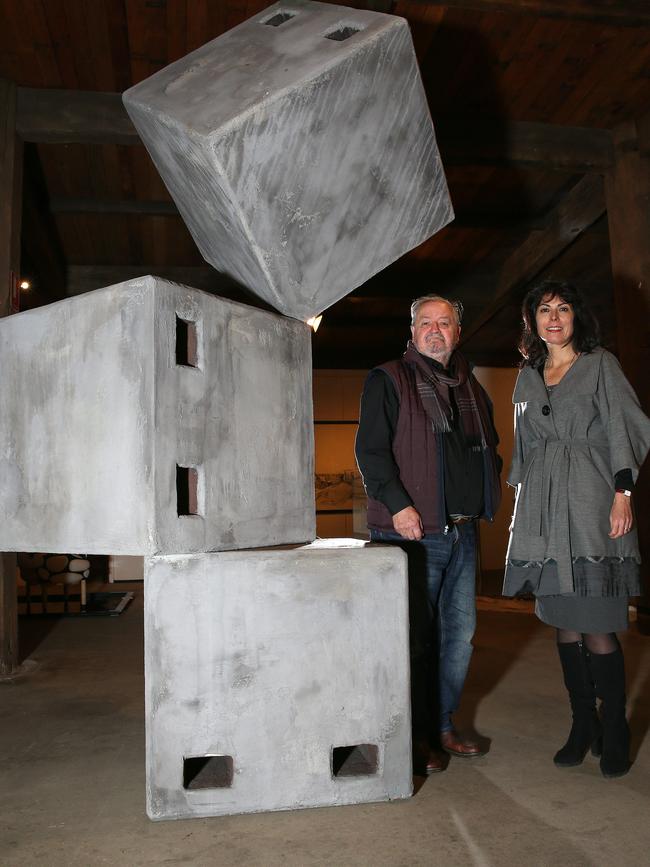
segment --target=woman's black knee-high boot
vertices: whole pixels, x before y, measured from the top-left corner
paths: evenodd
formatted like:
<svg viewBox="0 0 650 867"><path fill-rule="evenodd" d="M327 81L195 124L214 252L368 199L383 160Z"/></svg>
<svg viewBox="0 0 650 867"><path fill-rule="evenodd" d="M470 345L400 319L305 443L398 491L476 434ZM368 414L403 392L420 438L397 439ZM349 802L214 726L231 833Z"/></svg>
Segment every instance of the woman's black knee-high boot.
<svg viewBox="0 0 650 867"><path fill-rule="evenodd" d="M627 773L630 767L629 752L630 735L625 713L626 702L624 660L622 651L619 646L614 652L606 654L592 654L590 658L596 693L601 700L600 714L603 732L602 754L600 764L601 772L605 778L614 778L622 776Z"/></svg>
<svg viewBox="0 0 650 867"><path fill-rule="evenodd" d="M591 747L592 755L600 755L600 744L601 728L596 709L596 694L590 675L586 650L581 642L558 643L558 650L564 676L564 682L569 695L573 719L571 730L567 742L554 756L554 762L559 767L573 767L582 763L587 752Z"/></svg>

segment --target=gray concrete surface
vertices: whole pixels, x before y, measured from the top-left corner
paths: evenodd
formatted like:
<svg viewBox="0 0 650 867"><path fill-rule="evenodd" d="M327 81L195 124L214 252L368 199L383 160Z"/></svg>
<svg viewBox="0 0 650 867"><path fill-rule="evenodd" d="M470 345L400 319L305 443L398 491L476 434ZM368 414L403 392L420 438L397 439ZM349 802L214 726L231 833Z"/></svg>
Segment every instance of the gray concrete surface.
<svg viewBox="0 0 650 867"><path fill-rule="evenodd" d="M293 550L244 551L147 559L145 569L145 639L147 779L147 811L152 819L175 819L408 798L412 792L406 555L399 549L348 540L338 543L325 541Z"/></svg>
<svg viewBox="0 0 650 867"><path fill-rule="evenodd" d="M143 277L0 320L0 550L126 554L143 554L222 550L312 541L315 536L310 328L300 322L152 277ZM197 468L196 514L178 515L176 466ZM196 327L196 367L176 363L176 334L178 318Z"/></svg>
<svg viewBox="0 0 650 867"><path fill-rule="evenodd" d="M454 216L408 26L402 18L352 8L300 0L286 0L267 9L125 92L124 103L204 258L218 270L227 273L283 313L301 319L316 315L440 229ZM354 32L346 40L327 38L346 28ZM278 26L270 25L280 11L290 17Z"/></svg>
<svg viewBox="0 0 650 867"><path fill-rule="evenodd" d="M5 867L71 867L169 865L267 867L414 867L555 867L640 867L648 862L650 847L650 637L634 628L625 638L635 765L621 780L604 781L593 758L578 768L559 771L551 758L568 731L568 714L551 633L530 614L491 609L479 611L476 647L460 720L491 740L490 754L479 760L452 759L447 770L425 781L417 778L414 798L389 803L153 823L145 815L145 779L142 586L135 602L120 618L20 622L24 648L40 665L32 676L14 684L0 684L0 863Z"/></svg>

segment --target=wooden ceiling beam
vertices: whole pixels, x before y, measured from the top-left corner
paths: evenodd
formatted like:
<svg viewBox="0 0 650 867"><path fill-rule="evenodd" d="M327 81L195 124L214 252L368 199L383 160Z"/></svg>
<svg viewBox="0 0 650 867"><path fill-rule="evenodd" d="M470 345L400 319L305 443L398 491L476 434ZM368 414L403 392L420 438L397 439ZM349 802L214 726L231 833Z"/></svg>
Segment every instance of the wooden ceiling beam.
<svg viewBox="0 0 650 867"><path fill-rule="evenodd" d="M50 209L53 214L84 214L91 213L121 215L130 214L149 216L170 216L181 217L174 201L134 200L100 199L78 199L53 197L50 201Z"/></svg>
<svg viewBox="0 0 650 867"><path fill-rule="evenodd" d="M520 247L506 260L501 271L495 292L480 316L463 329L461 343L465 345L518 294L605 213L606 209L604 195L603 178L591 174L579 181L555 210L551 224L547 229L532 232Z"/></svg>
<svg viewBox="0 0 650 867"><path fill-rule="evenodd" d="M467 272L467 263L456 261L442 262L428 261L420 267L410 266L408 255L405 259L394 263L368 280L338 302L337 306L343 303L365 305L367 298L387 299L395 297L403 300L407 310L412 300L422 295L437 292L446 293L447 288L458 284L461 275ZM473 273L473 277L486 292L493 288L494 281L482 280L482 275Z"/></svg>
<svg viewBox="0 0 650 867"><path fill-rule="evenodd" d="M516 14L525 14L550 18L587 20L602 24L610 24L624 26L642 26L650 24L650 8L646 0L571 0L421 0L423 5L443 7L479 12L498 12Z"/></svg>
<svg viewBox="0 0 650 867"><path fill-rule="evenodd" d="M256 307L270 309L262 300L255 297L226 276L218 272L209 265L185 266L181 265L175 266L146 265L69 265L67 269L67 295L73 296L107 286L150 275L206 291Z"/></svg>
<svg viewBox="0 0 650 867"><path fill-rule="evenodd" d="M40 143L122 144L129 145L142 143L122 103L121 94L115 93L68 90L17 88L16 130L24 141Z"/></svg>
<svg viewBox="0 0 650 867"><path fill-rule="evenodd" d="M648 113L636 119L636 123L637 143L639 152L642 157L650 157L650 113Z"/></svg>
<svg viewBox="0 0 650 867"><path fill-rule="evenodd" d="M23 144L16 135L16 86L12 83L0 77L0 317L10 314L12 310L14 279L19 275L20 259L21 217L23 173ZM2 658L2 648L0 644L0 666ZM2 627L1 612L0 614L0 633Z"/></svg>
<svg viewBox="0 0 650 867"><path fill-rule="evenodd" d="M612 140L609 130L569 127L527 122L505 122L485 120L478 122L442 117L435 122L444 162L449 165L514 165L557 169L572 172L604 172L612 166ZM123 106L120 94L79 91L17 88L16 129L24 141L42 143L72 143L141 145L141 141Z"/></svg>
<svg viewBox="0 0 650 867"><path fill-rule="evenodd" d="M452 222L445 228L449 230L462 229L483 230L487 229L507 233L521 233L543 228L548 224L548 216L544 214L531 215L473 211L458 211Z"/></svg>
<svg viewBox="0 0 650 867"><path fill-rule="evenodd" d="M75 295L87 292L97 288L112 285L152 274L169 280L209 291L218 291L220 282L218 273L208 265L186 266L122 265L101 265L69 265L67 271L68 295Z"/></svg>
<svg viewBox="0 0 650 867"><path fill-rule="evenodd" d="M444 165L469 165L537 167L575 173L604 172L610 169L613 164L613 142L611 132L604 129L563 126L532 122L514 122L487 120L474 123L465 119L442 117L436 120L436 131Z"/></svg>
<svg viewBox="0 0 650 867"><path fill-rule="evenodd" d="M173 216L181 218L174 201L144 200L69 198L55 197L50 200L50 209L53 214L81 214L92 213L117 215L132 214L146 216ZM529 215L503 214L474 211L456 213L454 220L449 224L448 229L490 229L505 232L523 232L546 227L549 221L547 214L533 216Z"/></svg>
<svg viewBox="0 0 650 867"><path fill-rule="evenodd" d="M367 10L381 13L390 14L393 12L396 5L396 0L366 0L364 6Z"/></svg>

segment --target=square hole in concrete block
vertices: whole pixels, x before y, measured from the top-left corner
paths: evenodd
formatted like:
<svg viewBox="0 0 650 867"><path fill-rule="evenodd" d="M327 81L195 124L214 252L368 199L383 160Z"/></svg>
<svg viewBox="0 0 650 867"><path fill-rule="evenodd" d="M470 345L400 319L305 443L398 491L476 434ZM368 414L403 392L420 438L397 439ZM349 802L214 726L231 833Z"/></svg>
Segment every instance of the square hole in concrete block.
<svg viewBox="0 0 650 867"><path fill-rule="evenodd" d="M362 28L349 26L350 25L339 25L336 29L325 34L325 38L336 41L345 41L356 33L360 32Z"/></svg>
<svg viewBox="0 0 650 867"><path fill-rule="evenodd" d="M186 757L183 761L183 789L191 790L211 788L228 788L232 786L233 776L233 757L225 755L211 755L207 756Z"/></svg>
<svg viewBox="0 0 650 867"><path fill-rule="evenodd" d="M279 11L268 19L263 21L262 23L270 26L277 27L283 24L287 21L294 17L296 13L291 13L284 11Z"/></svg>
<svg viewBox="0 0 650 867"><path fill-rule="evenodd" d="M332 773L334 778L357 776L364 776L376 774L378 770L378 761L379 751L377 745L367 744L359 744L357 745L341 746L332 748Z"/></svg>
<svg viewBox="0 0 650 867"><path fill-rule="evenodd" d="M176 365L194 367L198 367L197 332L197 326L196 322L185 320L176 315L176 343L175 347L176 361Z"/></svg>
<svg viewBox="0 0 650 867"><path fill-rule="evenodd" d="M176 480L177 512L178 516L199 515L198 502L198 471L196 467L180 466L176 465Z"/></svg>

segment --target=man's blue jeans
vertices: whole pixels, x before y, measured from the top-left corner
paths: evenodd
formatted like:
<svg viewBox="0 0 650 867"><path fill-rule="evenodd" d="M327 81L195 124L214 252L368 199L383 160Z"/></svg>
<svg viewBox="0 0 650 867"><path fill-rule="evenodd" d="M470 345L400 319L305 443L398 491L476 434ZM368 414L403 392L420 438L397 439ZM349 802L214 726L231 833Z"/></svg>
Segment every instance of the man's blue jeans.
<svg viewBox="0 0 650 867"><path fill-rule="evenodd" d="M473 648L472 641L476 624L475 590L476 544L475 521L452 526L447 534L428 534L418 541L408 541L395 532L370 530L371 541L398 544L408 555L410 622L412 714L414 733L419 736L447 731L453 727L451 716L458 708Z"/></svg>

